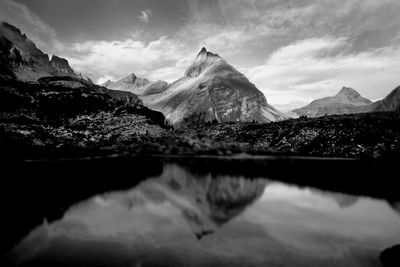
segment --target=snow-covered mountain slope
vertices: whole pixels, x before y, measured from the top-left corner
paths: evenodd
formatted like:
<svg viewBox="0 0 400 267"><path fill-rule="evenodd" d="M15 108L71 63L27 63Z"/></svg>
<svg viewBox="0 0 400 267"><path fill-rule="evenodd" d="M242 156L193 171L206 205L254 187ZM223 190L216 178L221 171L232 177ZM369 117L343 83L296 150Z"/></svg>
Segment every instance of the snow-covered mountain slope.
<svg viewBox="0 0 400 267"><path fill-rule="evenodd" d="M203 48L193 62L186 71L183 77L174 82L163 92L142 97L143 103L155 110L161 111L166 117L169 122L175 126L188 123L210 121L216 120L220 122L239 121L244 122L248 121L267 122L281 120L285 118L283 114L268 104L264 94L260 91L241 73L219 56L210 52Z"/></svg>

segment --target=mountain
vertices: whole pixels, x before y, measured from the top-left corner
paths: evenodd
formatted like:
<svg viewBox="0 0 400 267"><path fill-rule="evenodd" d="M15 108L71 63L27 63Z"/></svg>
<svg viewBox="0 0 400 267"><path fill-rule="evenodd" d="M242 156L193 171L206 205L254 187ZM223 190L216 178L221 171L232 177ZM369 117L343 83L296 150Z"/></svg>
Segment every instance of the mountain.
<svg viewBox="0 0 400 267"><path fill-rule="evenodd" d="M167 89L168 83L164 81L160 81L152 82L144 78L140 78L136 76L133 72L132 74L115 82L108 80L104 83L100 85L110 89L128 91L140 96L160 93Z"/></svg>
<svg viewBox="0 0 400 267"><path fill-rule="evenodd" d="M143 105L142 101L137 95L127 91L112 90L94 84L90 79L86 80L76 75L69 65L67 60L53 55L50 61L48 55L39 50L33 42L12 25L3 22L0 27L0 157L17 158L60 156L81 156L89 151L93 153L113 153L135 143L140 143L147 138L158 137L168 129L164 115L160 112L151 110Z"/></svg>
<svg viewBox="0 0 400 267"><path fill-rule="evenodd" d="M284 118L281 113L268 104L264 94L260 91L242 74L218 55L210 52L202 48L195 60L186 71L183 77L171 84L164 92L143 98L144 103L154 109L162 112L173 126L193 122L218 120L219 122L238 121L248 121L267 122L279 120Z"/></svg>
<svg viewBox="0 0 400 267"><path fill-rule="evenodd" d="M78 77L78 76L69 65L67 60L54 55L49 60L49 55L42 52L31 40L16 27L5 22L1 22L0 27L0 75L4 78L16 78L22 81L36 81L40 78L47 76L65 76Z"/></svg>
<svg viewBox="0 0 400 267"><path fill-rule="evenodd" d="M203 47L193 62L185 72L183 77L166 87L164 83L156 86L153 82L152 86L146 85L142 86L144 80L136 81L132 75L127 77L116 83L109 83L103 84L108 88L123 90L129 90L139 94L145 105L155 110L162 112L170 123L176 126L184 124L216 120L220 122L240 121L244 122L248 121L267 122L281 120L285 118L283 114L270 105L268 103L263 93L256 88L246 77L218 55L210 52Z"/></svg>
<svg viewBox="0 0 400 267"><path fill-rule="evenodd" d="M391 92L391 93L382 100L375 102L373 108L374 106L373 111L391 111L400 112L400 86L396 88Z"/></svg>
<svg viewBox="0 0 400 267"><path fill-rule="evenodd" d="M368 111L368 106L372 104L372 101L363 97L355 90L347 87L343 87L337 95L330 97L326 97L319 99L315 100L308 105L302 108L296 109L291 112L292 116L300 116L317 117L327 115L340 114L359 113Z"/></svg>

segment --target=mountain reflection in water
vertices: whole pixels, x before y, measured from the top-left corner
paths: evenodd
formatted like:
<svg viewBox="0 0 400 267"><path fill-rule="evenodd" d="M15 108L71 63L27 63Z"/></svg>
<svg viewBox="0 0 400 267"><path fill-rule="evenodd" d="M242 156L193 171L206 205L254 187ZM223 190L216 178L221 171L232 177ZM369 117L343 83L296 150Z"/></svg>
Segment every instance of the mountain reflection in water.
<svg viewBox="0 0 400 267"><path fill-rule="evenodd" d="M301 188L265 179L248 179L244 177L197 175L175 164L167 164L161 176L150 178L129 191L113 192L95 196L71 207L60 220L49 224L45 223L32 231L11 253L13 263L24 265L61 266L379 266L379 252L386 248L400 242L400 217L387 202L335 193L324 192L317 189Z"/></svg>

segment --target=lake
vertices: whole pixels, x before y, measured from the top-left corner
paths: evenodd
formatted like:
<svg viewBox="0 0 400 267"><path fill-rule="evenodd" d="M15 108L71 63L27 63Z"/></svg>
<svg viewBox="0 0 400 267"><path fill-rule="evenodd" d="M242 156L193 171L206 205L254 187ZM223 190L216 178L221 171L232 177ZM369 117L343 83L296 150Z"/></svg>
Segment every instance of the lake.
<svg viewBox="0 0 400 267"><path fill-rule="evenodd" d="M125 175L125 179L132 180L133 187L125 186L108 191L102 190L65 207L60 215L50 220L46 218L19 241L6 257L9 264L27 266L364 266L380 266L379 255L382 250L400 243L400 211L398 202L354 194L352 189L333 192L311 184L295 183L296 170L291 169L292 180L271 178L267 172L237 171L238 164L230 163L217 172L219 164L212 161L200 164L188 164L171 159L153 167L160 168L159 173L150 173L136 180L134 171ZM280 165L294 168L288 163L275 162L271 165ZM329 163L312 160L312 164L322 166ZM302 169L296 174L300 177L306 176L306 171ZM226 166L231 166L235 171L231 171ZM306 166L310 163L299 164ZM320 172L320 179L324 179Z"/></svg>

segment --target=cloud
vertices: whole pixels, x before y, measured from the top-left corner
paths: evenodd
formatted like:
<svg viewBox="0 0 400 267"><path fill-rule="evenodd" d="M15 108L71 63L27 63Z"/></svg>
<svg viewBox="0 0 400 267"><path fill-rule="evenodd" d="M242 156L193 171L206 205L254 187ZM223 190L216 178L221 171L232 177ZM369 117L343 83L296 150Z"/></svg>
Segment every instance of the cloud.
<svg viewBox="0 0 400 267"><path fill-rule="evenodd" d="M145 23L148 23L149 22L152 15L152 10L150 9L140 10L140 15L138 17L139 20Z"/></svg>
<svg viewBox="0 0 400 267"><path fill-rule="evenodd" d="M327 34L363 39L367 35L364 45L356 45L353 50L358 51L372 47L380 47L399 34L400 18L396 12L400 7L400 2L395 0L385 0L381 1L363 0L332 1L328 0L309 0L305 1L291 0L272 0L268 1L260 0L216 0L214 1L189 1L189 19L178 33L179 38L186 40L193 39L216 50L224 50L225 54L243 53L242 51L254 50L258 53L267 54L272 52L279 46L287 45L295 40L299 40L323 36Z"/></svg>
<svg viewBox="0 0 400 267"><path fill-rule="evenodd" d="M298 101L310 101L315 98L335 94L343 86L351 86L365 96L374 99L384 96L399 84L398 71L400 67L400 46L396 45L355 53L346 53L347 49L351 44L347 38L322 37L320 38L312 38L294 42L277 50L261 65L249 68L245 72L250 79L264 92L271 103L281 104Z"/></svg>
<svg viewBox="0 0 400 267"><path fill-rule="evenodd" d="M72 47L72 52L69 58L72 66L77 70L93 78L95 81L102 82L108 79L114 80L119 79L133 72L138 75L157 80L160 79L172 81L183 75L184 70L183 66L189 63L195 51L190 51L182 42L180 42L164 36L150 42L136 41L137 37L120 41L89 41L81 43L75 43Z"/></svg>

